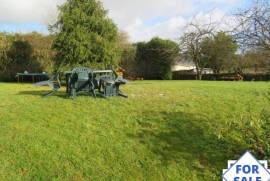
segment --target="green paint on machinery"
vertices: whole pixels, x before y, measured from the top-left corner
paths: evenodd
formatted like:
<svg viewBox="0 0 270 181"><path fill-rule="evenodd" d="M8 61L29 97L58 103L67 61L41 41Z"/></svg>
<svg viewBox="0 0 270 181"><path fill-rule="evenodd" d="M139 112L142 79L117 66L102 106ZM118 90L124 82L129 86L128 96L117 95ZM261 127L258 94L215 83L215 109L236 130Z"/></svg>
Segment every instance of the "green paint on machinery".
<svg viewBox="0 0 270 181"><path fill-rule="evenodd" d="M120 89L120 86L126 84L127 80L123 79L122 77L118 77L118 76L115 71L111 70L93 70L89 68L83 67L79 67L81 68L76 68L70 72L66 72L66 83L67 87L66 91L69 97L74 98L76 97L78 93L83 92L85 92L94 97L98 95L100 95L105 98L115 96L120 96L128 98L126 97L128 96L124 95Z"/></svg>
<svg viewBox="0 0 270 181"><path fill-rule="evenodd" d="M32 85L39 87L42 86L48 86L52 89L51 92L50 92L43 96L45 96L45 97L53 95L53 94L59 90L60 90L61 86L60 80L59 78L60 74L55 74L57 75L52 76L52 78L46 81L39 82Z"/></svg>
<svg viewBox="0 0 270 181"><path fill-rule="evenodd" d="M91 96L96 97L99 95L105 98L115 96L121 96L127 98L127 96L120 91L120 86L126 84L128 80L122 79L124 78L118 76L114 70L95 70L88 68L84 67L76 68L69 72L65 72L66 82L66 92L69 97L74 98L80 93L86 93ZM47 81L41 82L34 84L36 86L51 86L52 91L44 96L50 96L59 90L61 86L59 78L59 73Z"/></svg>

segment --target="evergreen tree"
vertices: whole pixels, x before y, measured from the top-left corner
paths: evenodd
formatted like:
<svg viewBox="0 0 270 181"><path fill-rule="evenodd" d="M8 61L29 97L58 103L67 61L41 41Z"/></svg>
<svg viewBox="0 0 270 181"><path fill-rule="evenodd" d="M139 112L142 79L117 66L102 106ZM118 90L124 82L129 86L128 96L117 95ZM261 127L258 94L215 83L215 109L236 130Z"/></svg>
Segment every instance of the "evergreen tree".
<svg viewBox="0 0 270 181"><path fill-rule="evenodd" d="M114 65L118 64L119 55L118 46L118 32L116 26L111 19L108 19L107 12L99 1L95 0L69 0L59 8L60 12L57 23L50 27L50 30L55 34L56 38L53 44L53 49L56 49L55 63L56 69L63 69L72 68L76 66L87 66L97 68L104 68L110 65Z"/></svg>
<svg viewBox="0 0 270 181"><path fill-rule="evenodd" d="M142 42L137 44L137 49L136 58L138 70L138 76L142 77L146 79L152 79L165 80L172 79L172 76L171 67L173 63L179 55L179 49L178 44L170 40L164 40L160 38L156 37L151 40L152 41L146 42L148 43Z"/></svg>

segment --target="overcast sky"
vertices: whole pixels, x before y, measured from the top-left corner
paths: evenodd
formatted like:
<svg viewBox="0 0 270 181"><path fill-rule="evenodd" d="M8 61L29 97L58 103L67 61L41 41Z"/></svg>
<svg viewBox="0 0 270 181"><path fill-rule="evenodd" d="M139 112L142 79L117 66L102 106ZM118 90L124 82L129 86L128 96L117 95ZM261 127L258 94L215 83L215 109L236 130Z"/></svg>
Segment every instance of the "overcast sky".
<svg viewBox="0 0 270 181"><path fill-rule="evenodd" d="M159 36L163 38L177 39L180 35L186 23L196 16L199 19L207 19L210 13L213 20L225 22L230 16L234 12L239 8L247 6L251 0L129 0L101 0L104 4L105 8L109 10L109 15L115 22L121 30L128 32L129 36L132 41L141 41L148 40L154 36ZM57 6L65 1L63 0L0 0L0 31L17 32L26 32L37 31L43 33L48 33L47 28L48 24L53 23L57 15Z"/></svg>

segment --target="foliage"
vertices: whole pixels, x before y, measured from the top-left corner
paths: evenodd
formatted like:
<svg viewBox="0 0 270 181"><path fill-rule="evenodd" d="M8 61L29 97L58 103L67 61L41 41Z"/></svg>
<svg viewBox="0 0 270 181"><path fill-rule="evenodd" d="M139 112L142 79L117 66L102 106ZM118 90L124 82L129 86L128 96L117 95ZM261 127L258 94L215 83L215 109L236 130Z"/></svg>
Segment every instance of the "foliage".
<svg viewBox="0 0 270 181"><path fill-rule="evenodd" d="M21 66L25 66L29 65L32 58L31 56L33 51L32 47L30 43L26 41L16 40L18 41L14 41L10 49L7 53L8 57L11 59L11 63L15 65Z"/></svg>
<svg viewBox="0 0 270 181"><path fill-rule="evenodd" d="M136 47L129 41L128 34L124 32L120 32L119 37L119 47L121 51L120 65L125 71L125 77L136 77L136 70L137 72L136 65L136 59L135 61L136 53Z"/></svg>
<svg viewBox="0 0 270 181"><path fill-rule="evenodd" d="M116 25L107 17L107 12L99 1L95 0L88 0L84 1L80 0L69 0L60 7L60 14L57 23L50 28L53 33L55 34L56 38L53 44L53 47L57 52L55 60L56 69L65 67L86 66L97 68L105 68L110 65L117 65L119 60L119 52L117 44L118 40L118 33Z"/></svg>
<svg viewBox="0 0 270 181"><path fill-rule="evenodd" d="M231 69L236 57L237 45L235 41L232 36L229 35L224 32L219 32L213 37L207 37L203 40L201 45L202 47L202 57L207 63L207 67L213 69L215 73L219 73L223 70L227 70Z"/></svg>
<svg viewBox="0 0 270 181"><path fill-rule="evenodd" d="M259 73L269 73L270 71L270 65L269 58L268 54L265 54L265 51L251 50L253 51L247 51L244 53L240 55L238 55L237 60L235 66L240 72L244 72Z"/></svg>
<svg viewBox="0 0 270 181"><path fill-rule="evenodd" d="M227 161L238 159L249 147L243 135L236 126L230 126L230 122L245 124L248 117L252 117L253 125L251 129L268 116L261 116L262 108L268 108L268 99L264 96L269 87L269 83L259 82L241 82L233 83L229 82L185 81L137 81L123 87L125 92L130 95L129 99L111 98L106 100L89 98L88 96L80 96L74 101L65 98L64 90L45 100L41 96L50 90L44 87L33 89L33 87L26 84L6 84L0 83L0 164L0 180L138 180L158 180L199 181L220 180L222 169L227 168ZM228 136L222 137L222 130L227 130ZM263 134L265 129L255 128L261 130ZM257 159L264 159L262 155Z"/></svg>
<svg viewBox="0 0 270 181"><path fill-rule="evenodd" d="M172 79L171 67L173 63L179 54L179 49L178 45L174 42L170 40L165 40L158 38L154 38L150 41L146 43L142 42L137 44L137 49L136 56L137 68L138 76L148 79L167 80Z"/></svg>
<svg viewBox="0 0 270 181"><path fill-rule="evenodd" d="M29 72L51 72L52 70L53 64L52 60L54 53L51 49L52 42L53 38L52 36L45 36L34 32L27 34L14 34L0 33L0 80L13 80L17 72L23 72L26 70Z"/></svg>
<svg viewBox="0 0 270 181"><path fill-rule="evenodd" d="M186 27L188 27L186 31L181 37L179 43L182 55L185 59L192 61L195 65L196 67L197 79L201 80L202 78L203 71L207 64L203 56L202 47L202 43L205 39L205 38L213 36L214 28L213 28L211 23L206 25L202 25L198 23L194 23L192 22Z"/></svg>
<svg viewBox="0 0 270 181"><path fill-rule="evenodd" d="M9 63L8 54L7 56L7 51L11 45L10 46L11 41L8 40L8 36L4 33L0 33L0 72L2 72L6 71L7 67Z"/></svg>
<svg viewBox="0 0 270 181"><path fill-rule="evenodd" d="M51 49L54 38L54 36L52 35L47 35L49 36L38 34L40 33L33 33L27 34L22 37L23 42L24 41L28 41L31 45L33 49L32 56L33 54L33 59L40 64L42 71L52 73L54 65L53 62L53 58L55 54L55 52Z"/></svg>
<svg viewBox="0 0 270 181"><path fill-rule="evenodd" d="M129 46L123 49L122 50L121 57L121 61L120 66L122 66L124 68L125 72L125 76L129 76L132 77L136 76L136 59L136 47L132 45L133 46Z"/></svg>

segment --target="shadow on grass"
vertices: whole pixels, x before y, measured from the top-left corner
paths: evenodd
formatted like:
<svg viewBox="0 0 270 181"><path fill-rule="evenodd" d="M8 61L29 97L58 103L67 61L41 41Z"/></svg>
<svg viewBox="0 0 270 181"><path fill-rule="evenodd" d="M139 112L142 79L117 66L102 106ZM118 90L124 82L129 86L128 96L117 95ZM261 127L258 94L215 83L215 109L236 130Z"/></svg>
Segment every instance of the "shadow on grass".
<svg viewBox="0 0 270 181"><path fill-rule="evenodd" d="M19 95L26 95L37 96L46 98L46 95L51 91L22 91L17 94ZM66 99L68 98L66 95L66 93L61 91L57 91L59 92L56 92L50 96L49 97L57 96L58 97Z"/></svg>
<svg viewBox="0 0 270 181"><path fill-rule="evenodd" d="M45 96L51 91L22 91L17 94L19 95L26 95L37 96L45 98L48 97L55 97L55 96L60 98L67 99L72 99L69 97L68 96L65 91L60 91L56 92L50 96ZM80 93L76 96L83 97L94 98L93 96L89 95L89 93ZM103 98L102 96L98 94L96 98Z"/></svg>
<svg viewBox="0 0 270 181"><path fill-rule="evenodd" d="M144 120L138 121L139 125L139 130L136 135L129 135L133 138L138 139L140 143L146 146L161 160L164 165L167 165L173 163L177 163L181 161L186 163L185 165L192 170L196 170L197 174L201 175L202 177L206 176L206 169L217 176L221 176L222 169L227 168L227 160L236 159L245 151L240 143L230 140L220 139L215 133L215 126L211 122L212 120L199 119L201 117L179 112L170 113L166 112L149 112L143 114Z"/></svg>

